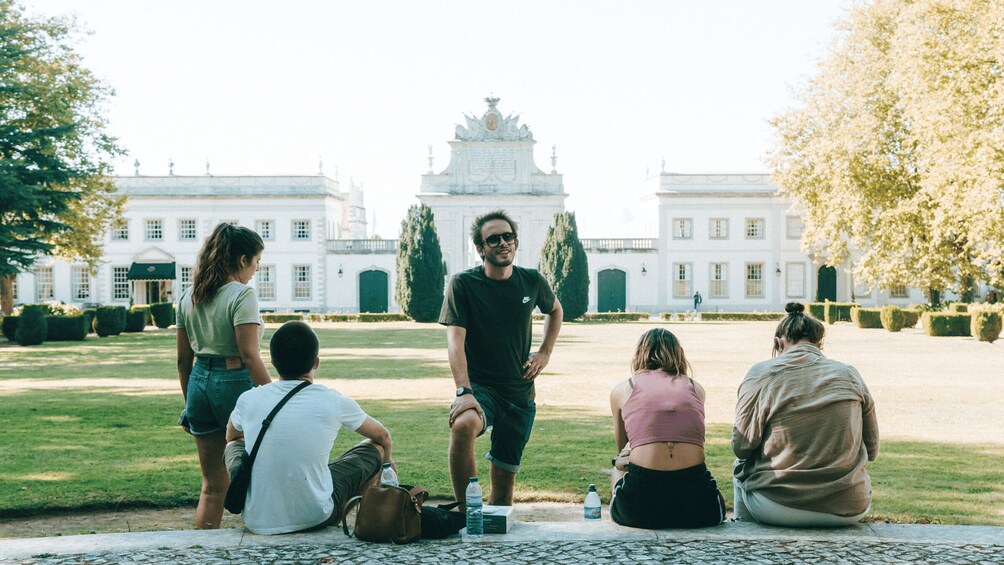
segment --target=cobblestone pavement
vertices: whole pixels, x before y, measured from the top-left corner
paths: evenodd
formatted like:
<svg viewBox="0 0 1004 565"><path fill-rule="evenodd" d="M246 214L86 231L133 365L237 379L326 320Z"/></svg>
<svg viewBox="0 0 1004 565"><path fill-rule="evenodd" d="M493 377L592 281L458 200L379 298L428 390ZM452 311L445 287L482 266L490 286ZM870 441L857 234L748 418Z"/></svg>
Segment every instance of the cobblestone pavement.
<svg viewBox="0 0 1004 565"><path fill-rule="evenodd" d="M246 563L402 563L455 564L487 562L520 564L541 563L746 563L751 564L796 563L921 563L998 564L1004 562L1004 540L999 544L962 544L852 540L712 539L679 541L648 539L625 541L549 541L534 543L481 542L469 543L458 541L425 542L402 546L357 542L332 544L256 545L234 548L205 548L198 545L182 549L163 548L133 551L101 552L54 556L43 553L9 563L52 564L170 563L215 564Z"/></svg>

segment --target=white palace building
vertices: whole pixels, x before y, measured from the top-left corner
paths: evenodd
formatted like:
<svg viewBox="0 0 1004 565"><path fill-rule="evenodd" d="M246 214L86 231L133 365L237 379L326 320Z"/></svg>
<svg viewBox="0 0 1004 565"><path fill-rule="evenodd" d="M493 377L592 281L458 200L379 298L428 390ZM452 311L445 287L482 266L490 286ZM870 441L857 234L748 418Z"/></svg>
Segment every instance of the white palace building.
<svg viewBox="0 0 1004 565"><path fill-rule="evenodd" d="M362 190L351 183L344 191L339 181L320 174L308 176L140 176L136 176L115 177L118 190L128 198L123 220L108 234L101 266L94 272L85 266L45 258L15 280L15 304L57 300L73 304L142 304L175 299L190 283L199 247L217 222L233 222L256 230L266 242L266 252L254 283L263 311L318 312L399 312L394 299L396 240L368 239ZM583 239L590 271L590 311L680 312L692 309L694 291L701 291L704 311L781 311L786 301L855 300L863 304L906 304L925 301L919 290L902 288L872 292L855 286L844 264L836 269L815 264L800 249L801 219L788 200L779 196L769 174L678 174L663 172L645 180L658 210L658 239ZM418 200L432 208L449 274L475 266L480 262L467 234L474 217L491 209L505 208L520 226L519 264L536 268L544 239L555 213L565 211L566 190L552 154L550 172L541 171L534 158L535 139L518 116L503 117L493 97L481 117L465 116L465 125L456 125L450 161L445 170L422 175Z"/></svg>

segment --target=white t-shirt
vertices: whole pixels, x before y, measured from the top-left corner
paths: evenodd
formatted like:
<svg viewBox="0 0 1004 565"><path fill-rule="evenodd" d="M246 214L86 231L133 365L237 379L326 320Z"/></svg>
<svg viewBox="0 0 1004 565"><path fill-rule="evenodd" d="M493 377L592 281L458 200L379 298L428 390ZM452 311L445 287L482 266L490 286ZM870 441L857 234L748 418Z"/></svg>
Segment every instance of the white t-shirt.
<svg viewBox="0 0 1004 565"><path fill-rule="evenodd" d="M292 397L277 414L263 439L253 466L251 484L243 515L246 528L257 534L277 534L303 530L317 525L328 519L334 510L332 479L327 465L333 444L341 426L355 432L368 416L354 400L320 384L311 384ZM261 423L284 396L303 381L297 380L280 380L244 392L239 398L230 418L235 428L244 433L247 451L251 451L261 430Z"/></svg>

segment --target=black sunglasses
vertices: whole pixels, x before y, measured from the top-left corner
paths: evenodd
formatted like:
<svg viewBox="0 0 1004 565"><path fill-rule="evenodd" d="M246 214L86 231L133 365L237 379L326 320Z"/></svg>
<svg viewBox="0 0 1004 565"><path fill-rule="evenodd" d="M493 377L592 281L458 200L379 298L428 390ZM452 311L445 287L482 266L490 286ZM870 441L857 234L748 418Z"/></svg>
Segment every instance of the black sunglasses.
<svg viewBox="0 0 1004 565"><path fill-rule="evenodd" d="M493 248L499 246L502 241L508 244L512 243L517 239L517 235L511 231L499 234L494 234L487 237L484 240L488 246Z"/></svg>

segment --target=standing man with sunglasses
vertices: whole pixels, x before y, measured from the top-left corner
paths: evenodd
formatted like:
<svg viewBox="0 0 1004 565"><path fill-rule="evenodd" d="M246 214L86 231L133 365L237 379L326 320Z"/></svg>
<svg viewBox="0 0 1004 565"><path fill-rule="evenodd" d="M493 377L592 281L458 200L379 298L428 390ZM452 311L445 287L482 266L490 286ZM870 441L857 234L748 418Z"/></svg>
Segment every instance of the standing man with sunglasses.
<svg viewBox="0 0 1004 565"><path fill-rule="evenodd" d="M486 457L490 462L491 490L486 502L493 505L512 505L515 477L519 470L523 449L529 439L536 412L534 382L548 363L561 326L562 307L544 278L538 271L513 265L518 244L517 225L504 211L496 210L476 218L471 229L472 240L484 264L457 274L451 279L439 320L447 329L449 363L457 388L449 417L451 432L449 458L452 483L456 499L463 506L468 479L478 474L474 446L476 438L491 428L491 448ZM535 307L545 314L544 335L538 351L530 353L532 337L531 314Z"/></svg>

